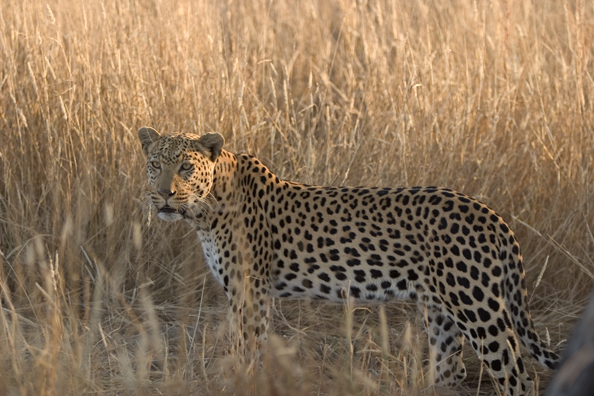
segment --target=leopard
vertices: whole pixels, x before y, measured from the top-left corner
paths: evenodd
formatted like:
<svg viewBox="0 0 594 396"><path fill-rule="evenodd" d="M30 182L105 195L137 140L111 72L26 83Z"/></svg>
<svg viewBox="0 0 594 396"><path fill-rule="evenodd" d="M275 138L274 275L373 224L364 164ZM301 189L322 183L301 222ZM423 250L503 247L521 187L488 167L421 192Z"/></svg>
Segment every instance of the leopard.
<svg viewBox="0 0 594 396"><path fill-rule="evenodd" d="M236 154L223 148L225 141L220 133L213 132L200 135L187 132L160 133L150 127L141 127L137 133L145 156L149 203L161 219L167 221L185 220L195 231L201 243L205 263L228 297L230 333L236 334L232 343L236 352L246 355L266 347L271 317L271 301L275 298L315 299L357 304L380 303L403 299L417 305L423 314L434 385L452 388L458 387L467 376L461 350L466 340L501 391L509 396L534 394L534 384L522 360L520 342L541 365L554 370L560 357L538 336L530 313L523 260L515 234L501 216L485 204L465 194L444 187L374 187L316 186L281 179L254 156L244 153Z"/></svg>

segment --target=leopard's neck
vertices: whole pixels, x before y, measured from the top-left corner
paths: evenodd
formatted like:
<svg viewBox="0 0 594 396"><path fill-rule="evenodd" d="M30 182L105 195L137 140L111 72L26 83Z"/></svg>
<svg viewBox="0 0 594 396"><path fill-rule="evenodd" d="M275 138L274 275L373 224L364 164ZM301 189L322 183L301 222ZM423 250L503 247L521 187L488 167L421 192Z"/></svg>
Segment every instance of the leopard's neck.
<svg viewBox="0 0 594 396"><path fill-rule="evenodd" d="M303 186L298 183L282 180L273 173L259 160L255 157L247 154L235 154L223 149L214 170L213 186L211 190L211 194L218 204L219 209L231 210L239 205L252 202L257 204L268 215L275 197L282 190L296 186Z"/></svg>

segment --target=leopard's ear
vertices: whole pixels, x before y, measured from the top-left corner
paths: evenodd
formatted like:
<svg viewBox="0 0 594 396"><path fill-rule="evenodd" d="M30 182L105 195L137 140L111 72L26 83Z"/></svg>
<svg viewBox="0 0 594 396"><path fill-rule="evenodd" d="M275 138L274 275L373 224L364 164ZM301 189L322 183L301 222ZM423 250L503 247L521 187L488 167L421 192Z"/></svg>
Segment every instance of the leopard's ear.
<svg viewBox="0 0 594 396"><path fill-rule="evenodd" d="M202 147L208 151L208 156L211 161L215 162L218 157L221 153L222 148L224 144L224 139L222 135L218 133L207 133L199 138L198 141Z"/></svg>
<svg viewBox="0 0 594 396"><path fill-rule="evenodd" d="M138 130L138 136L142 146L143 151L147 156L149 151L150 146L154 143L159 139L161 135L154 129L149 127L143 127Z"/></svg>

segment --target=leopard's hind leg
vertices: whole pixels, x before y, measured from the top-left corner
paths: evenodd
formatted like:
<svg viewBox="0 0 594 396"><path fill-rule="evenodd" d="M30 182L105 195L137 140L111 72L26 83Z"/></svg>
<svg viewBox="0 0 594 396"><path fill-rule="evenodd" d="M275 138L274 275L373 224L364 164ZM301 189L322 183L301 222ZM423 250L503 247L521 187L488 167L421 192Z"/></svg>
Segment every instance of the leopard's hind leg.
<svg viewBox="0 0 594 396"><path fill-rule="evenodd" d="M424 322L429 338L430 359L434 372L434 384L450 388L454 388L460 384L466 377L466 370L463 362L462 349L464 342L464 337L452 319L437 308L429 306L422 306L423 311L426 313Z"/></svg>

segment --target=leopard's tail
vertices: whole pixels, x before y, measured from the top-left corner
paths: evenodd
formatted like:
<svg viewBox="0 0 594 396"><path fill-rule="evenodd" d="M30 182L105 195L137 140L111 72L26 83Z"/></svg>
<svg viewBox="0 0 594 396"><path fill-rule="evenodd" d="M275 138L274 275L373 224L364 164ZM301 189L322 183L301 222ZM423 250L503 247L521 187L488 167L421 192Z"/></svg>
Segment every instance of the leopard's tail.
<svg viewBox="0 0 594 396"><path fill-rule="evenodd" d="M509 243L500 250L501 262L507 267L504 271L505 274L502 286L504 292L507 307L512 316L511 320L516 334L526 348L533 357L538 360L540 364L553 370L557 367L560 357L556 353L552 352L550 348L546 343L542 341L535 329L534 325L529 309L528 298L523 261L518 242L510 231L512 237L508 241Z"/></svg>

